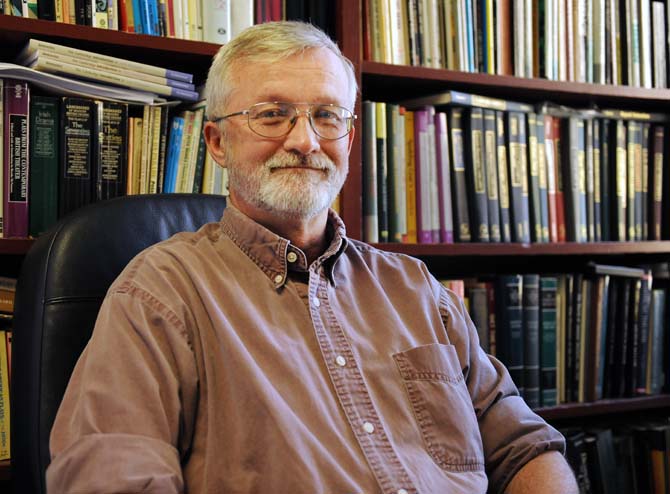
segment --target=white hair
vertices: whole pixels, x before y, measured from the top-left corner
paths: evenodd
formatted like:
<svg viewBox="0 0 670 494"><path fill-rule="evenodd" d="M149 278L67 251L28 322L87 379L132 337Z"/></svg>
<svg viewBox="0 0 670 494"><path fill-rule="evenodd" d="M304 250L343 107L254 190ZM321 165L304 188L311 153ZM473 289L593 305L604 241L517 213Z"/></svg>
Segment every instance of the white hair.
<svg viewBox="0 0 670 494"><path fill-rule="evenodd" d="M310 24L297 21L283 21L258 24L246 29L228 43L221 47L215 56L209 70L206 88L207 105L206 110L208 118L213 118L226 107L227 101L232 89L230 82L230 75L234 65L241 62L254 63L273 63L308 50L323 48L332 51L341 61L348 80L350 109L353 111L358 88L353 64L341 52L336 43L321 30Z"/></svg>

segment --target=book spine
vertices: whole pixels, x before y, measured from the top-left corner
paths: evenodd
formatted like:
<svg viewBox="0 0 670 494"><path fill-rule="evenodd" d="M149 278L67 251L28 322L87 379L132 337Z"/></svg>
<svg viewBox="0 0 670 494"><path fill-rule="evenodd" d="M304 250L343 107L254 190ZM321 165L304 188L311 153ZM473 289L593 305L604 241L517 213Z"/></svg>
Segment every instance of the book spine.
<svg viewBox="0 0 670 494"><path fill-rule="evenodd" d="M363 228L364 241L371 243L378 242L378 219L377 180L376 137L376 116L375 103L370 101L364 101L362 104L364 117L363 124Z"/></svg>
<svg viewBox="0 0 670 494"><path fill-rule="evenodd" d="M594 178L593 143L593 122L591 118L584 121L584 140L585 166L586 202L586 221L587 241L595 241L595 221Z"/></svg>
<svg viewBox="0 0 670 494"><path fill-rule="evenodd" d="M563 164L562 151L562 137L561 122L559 118L552 118L552 133L554 146L555 166L556 202L557 242L565 242L567 237L566 233L565 218L565 211L564 188L562 168Z"/></svg>
<svg viewBox="0 0 670 494"><path fill-rule="evenodd" d="M507 150L504 119L504 114L500 111L496 111L496 147L497 151L496 155L497 159L498 181L498 187L500 207L501 242L512 242L512 228L510 214L510 190L508 173Z"/></svg>
<svg viewBox="0 0 670 494"><path fill-rule="evenodd" d="M524 274L522 278L522 308L523 366L524 398L531 408L540 407L540 319L539 315L540 311L539 284L540 278L538 274Z"/></svg>
<svg viewBox="0 0 670 494"><path fill-rule="evenodd" d="M601 172L602 168L601 163L602 158L601 149L601 122L598 120L593 120L593 162L594 184L593 198L594 210L594 241L598 242L602 240L602 177Z"/></svg>
<svg viewBox="0 0 670 494"><path fill-rule="evenodd" d="M540 403L542 407L555 406L557 402L557 329L557 278L553 276L540 276L540 380Z"/></svg>
<svg viewBox="0 0 670 494"><path fill-rule="evenodd" d="M58 204L59 130L59 98L42 96L31 97L29 133L30 137L29 152L30 167L29 184L29 234L34 237L41 235L57 220Z"/></svg>
<svg viewBox="0 0 670 494"><path fill-rule="evenodd" d="M547 167L545 139L544 126L544 118L542 114L538 114L536 117L537 155L537 160L539 188L540 210L539 216L541 227L541 241L546 243L549 242L548 196Z"/></svg>
<svg viewBox="0 0 670 494"><path fill-rule="evenodd" d="M405 137L406 149L405 153L406 163L406 194L407 216L406 220L407 226L407 233L403 241L407 243L417 243L417 194L416 173L415 150L415 123L414 112L410 111L406 111L405 116Z"/></svg>
<svg viewBox="0 0 670 494"><path fill-rule="evenodd" d="M498 278L498 286L496 292L496 299L500 301L498 312L497 337L497 354L508 370L521 395L524 396L524 360L523 316L522 293L522 279L520 275L503 275Z"/></svg>
<svg viewBox="0 0 670 494"><path fill-rule="evenodd" d="M664 173L664 150L665 128L659 125L654 127L653 134L653 154L650 169L650 191L651 193L649 211L650 212L649 229L649 240L661 240L662 208Z"/></svg>
<svg viewBox="0 0 670 494"><path fill-rule="evenodd" d="M165 180L165 176L167 156L168 125L169 121L168 108L163 108L160 118L159 154L158 172L157 191L158 193L162 193ZM200 184L202 181L202 163L201 167ZM204 138L204 133L202 133L201 138ZM201 192L198 189L197 193ZM203 163L204 161L204 155L203 157Z"/></svg>
<svg viewBox="0 0 670 494"><path fill-rule="evenodd" d="M530 242L528 210L528 206L527 202L528 194L527 178L525 176L525 169L522 155L525 149L522 149L520 137L521 129L523 125L522 115L511 111L508 115L507 138L508 136L508 163L510 182L511 208L511 213L513 225L512 232L513 241L518 242L526 243Z"/></svg>
<svg viewBox="0 0 670 494"><path fill-rule="evenodd" d="M611 133L611 126L608 120L600 119L600 170L601 232L601 241L612 241L611 219L612 199L613 195L611 190L613 179L611 163L612 159L612 149L615 149L615 143Z"/></svg>
<svg viewBox="0 0 670 494"><path fill-rule="evenodd" d="M401 238L400 225L400 205L398 200L401 184L404 188L404 183L400 184L398 180L398 170L400 157L399 147L397 143L396 122L399 117L399 105L395 104L386 103L386 121L387 137L386 141L387 171L388 222L388 242L399 242Z"/></svg>
<svg viewBox="0 0 670 494"><path fill-rule="evenodd" d="M230 0L216 0L213 5L209 5L206 14L203 18L203 40L207 42L219 44L224 44L230 41L230 25L231 19L230 4Z"/></svg>
<svg viewBox="0 0 670 494"><path fill-rule="evenodd" d="M616 144L612 150L613 156L611 161L612 171L612 178L613 200L611 228L612 232L612 240L625 241L627 238L627 230L626 226L627 222L627 169L627 130L623 121L619 120L613 120L611 124L612 133L614 134Z"/></svg>
<svg viewBox="0 0 670 494"><path fill-rule="evenodd" d="M388 203L388 169L387 144L386 107L385 103L375 103L376 119L376 134L377 176L378 221L379 242L388 242L389 238L388 217L389 212Z"/></svg>
<svg viewBox="0 0 670 494"><path fill-rule="evenodd" d="M454 241L452 207L451 180L451 170L449 154L447 116L445 112L437 112L435 116L436 142L437 167L438 185L439 216L440 222L440 242L447 243L451 243Z"/></svg>
<svg viewBox="0 0 670 494"><path fill-rule="evenodd" d="M103 102L101 115L102 119L102 132L100 136L101 143L97 146L99 153L95 162L95 200L104 200L124 195L126 186L127 152L128 145L127 140L128 108L125 104L110 102Z"/></svg>
<svg viewBox="0 0 670 494"><path fill-rule="evenodd" d="M63 97L61 104L61 135L60 139L61 161L59 184L59 217L60 217L91 202L91 174L93 146L93 130L95 126L95 118L94 105L92 101L85 99L70 97Z"/></svg>
<svg viewBox="0 0 670 494"><path fill-rule="evenodd" d="M6 337L3 330L0 334L0 428L0 460L6 460L10 459L11 448L10 431L10 384L9 375L10 369L8 356L9 356Z"/></svg>
<svg viewBox="0 0 670 494"><path fill-rule="evenodd" d="M473 240L480 242L489 242L488 202L486 180L486 171L484 161L483 114L481 108L470 108L466 113L469 117L466 124L468 127L466 131L466 159L469 158L466 166L468 190L468 202L470 209L471 230L474 235Z"/></svg>
<svg viewBox="0 0 670 494"><path fill-rule="evenodd" d="M28 233L29 139L29 117L30 93L28 83L21 81L6 78L4 86L4 125L6 158L4 164L4 184L3 188L4 216L3 233L5 237L27 237Z"/></svg>
<svg viewBox="0 0 670 494"><path fill-rule="evenodd" d="M496 127L495 112L492 110L483 110L483 143L484 147L483 156L486 173L487 199L489 227L489 236L491 242L500 242L502 239L500 217L500 199L498 179L497 147L496 136Z"/></svg>
<svg viewBox="0 0 670 494"><path fill-rule="evenodd" d="M452 154L452 179L455 211L454 217L455 223L455 232L456 240L460 242L469 242L472 238L470 228L470 217L468 209L468 203L466 181L464 148L463 135L463 108L449 108L450 147Z"/></svg>
<svg viewBox="0 0 670 494"><path fill-rule="evenodd" d="M419 243L432 243L432 217L430 193L430 181L431 173L430 169L429 146L433 145L430 141L428 130L428 109L414 111L415 137L416 176L417 192L417 239Z"/></svg>
<svg viewBox="0 0 670 494"><path fill-rule="evenodd" d="M529 214L531 241L536 242L542 242L542 237L541 209L540 200L539 175L539 164L537 144L538 143L537 134L537 115L534 113L529 113L527 117L528 155L529 170L530 216Z"/></svg>

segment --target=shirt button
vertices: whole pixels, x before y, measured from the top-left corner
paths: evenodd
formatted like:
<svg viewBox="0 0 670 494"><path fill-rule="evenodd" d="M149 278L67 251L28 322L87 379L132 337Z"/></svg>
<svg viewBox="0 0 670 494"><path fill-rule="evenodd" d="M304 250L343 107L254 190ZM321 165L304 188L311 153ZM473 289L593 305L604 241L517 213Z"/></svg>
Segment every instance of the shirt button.
<svg viewBox="0 0 670 494"><path fill-rule="evenodd" d="M297 255L295 252L289 252L287 256L287 258L288 262L293 263L296 261L298 256Z"/></svg>
<svg viewBox="0 0 670 494"><path fill-rule="evenodd" d="M281 275L276 275L274 279L274 281L276 284L280 284L283 280L283 276Z"/></svg>
<svg viewBox="0 0 670 494"><path fill-rule="evenodd" d="M369 422L365 422L363 425L363 429L366 433L371 434L374 432L375 428L373 424Z"/></svg>
<svg viewBox="0 0 670 494"><path fill-rule="evenodd" d="M343 367L346 365L346 359L342 356L340 355L336 357L335 361L338 366Z"/></svg>
<svg viewBox="0 0 670 494"><path fill-rule="evenodd" d="M321 304L320 305L320 301L317 297L313 297L312 301L314 306L318 308Z"/></svg>

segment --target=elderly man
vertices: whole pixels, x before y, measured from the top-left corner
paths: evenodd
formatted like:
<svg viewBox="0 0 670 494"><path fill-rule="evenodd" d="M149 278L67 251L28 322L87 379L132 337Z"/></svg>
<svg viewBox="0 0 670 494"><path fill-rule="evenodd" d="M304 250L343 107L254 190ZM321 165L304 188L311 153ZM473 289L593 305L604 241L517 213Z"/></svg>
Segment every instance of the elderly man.
<svg viewBox="0 0 670 494"><path fill-rule="evenodd" d="M564 438L525 406L503 365L480 350L475 329L460 300L436 281L421 262L403 255L381 252L347 237L341 220L329 207L345 180L354 130L355 77L351 64L328 37L308 24L289 22L253 26L220 50L213 63L208 77L208 119L204 130L210 154L229 171L230 200L220 222L174 237L147 250L134 259L109 290L91 340L77 365L50 436L53 461L46 474L50 493L138 492L342 494L375 493L577 493L574 477L562 456Z"/></svg>

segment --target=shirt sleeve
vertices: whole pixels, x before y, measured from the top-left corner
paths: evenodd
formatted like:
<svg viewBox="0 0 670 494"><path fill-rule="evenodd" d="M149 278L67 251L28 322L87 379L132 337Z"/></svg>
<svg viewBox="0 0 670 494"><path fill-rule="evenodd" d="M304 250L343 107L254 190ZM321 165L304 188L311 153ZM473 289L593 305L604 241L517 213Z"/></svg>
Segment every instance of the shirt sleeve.
<svg viewBox="0 0 670 494"><path fill-rule="evenodd" d="M483 444L487 474L489 479L489 492L501 494L515 474L529 461L543 452L555 450L565 453L565 442L562 435L531 410L520 396L504 365L494 357L486 354L480 347L477 332L462 302L452 291L440 287L440 312L450 341L456 348L479 424Z"/></svg>
<svg viewBox="0 0 670 494"><path fill-rule="evenodd" d="M92 337L78 361L58 412L50 435L51 463L46 473L47 489L49 493L178 493L184 490L181 468L182 456L190 444L197 389L196 367L190 343L180 319L171 311L148 293L131 285L125 285L109 294L102 305Z"/></svg>

